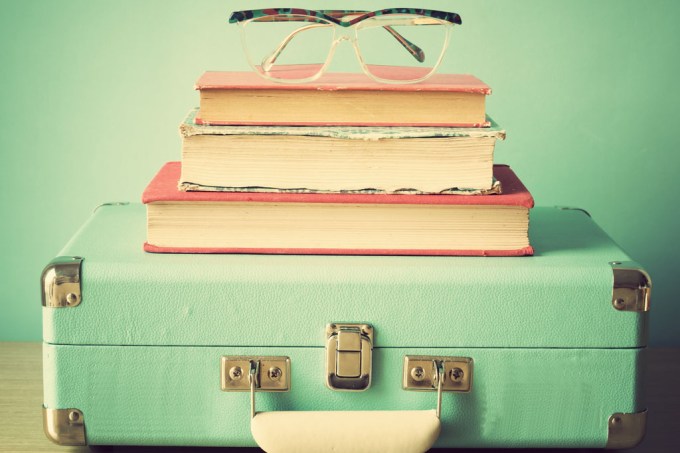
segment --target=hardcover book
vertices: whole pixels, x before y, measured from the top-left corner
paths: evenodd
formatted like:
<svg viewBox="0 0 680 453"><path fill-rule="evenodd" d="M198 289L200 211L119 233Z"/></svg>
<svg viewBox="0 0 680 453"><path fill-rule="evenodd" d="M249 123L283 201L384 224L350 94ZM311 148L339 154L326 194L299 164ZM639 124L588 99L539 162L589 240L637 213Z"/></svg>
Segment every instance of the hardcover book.
<svg viewBox="0 0 680 453"><path fill-rule="evenodd" d="M299 126L320 125L397 126L489 127L485 112L485 97L491 93L490 87L472 75L464 74L436 74L425 81L414 84L382 84L373 81L364 74L344 73L330 73L313 82L296 84L284 84L267 81L252 72L206 72L196 83L195 88L200 91L200 112L196 119L196 124L249 125L295 125Z"/></svg>
<svg viewBox="0 0 680 453"><path fill-rule="evenodd" d="M196 111L191 111L180 127L182 138L182 166L179 189L186 191L240 191L410 193L459 193L463 194L498 193L501 185L493 178L493 154L496 140L505 138L505 131L489 119L491 126L487 128L397 127L307 126L212 126L195 124Z"/></svg>
<svg viewBox="0 0 680 453"><path fill-rule="evenodd" d="M164 166L144 191L143 201L147 206L147 240L144 247L148 252L193 253L345 254L388 255L467 255L500 256L529 255L533 253L528 237L529 210L533 205L533 198L509 167L499 165L494 167L494 175L501 183L504 189L501 195L439 195L213 192L184 192L176 190L181 171L180 162L170 162Z"/></svg>

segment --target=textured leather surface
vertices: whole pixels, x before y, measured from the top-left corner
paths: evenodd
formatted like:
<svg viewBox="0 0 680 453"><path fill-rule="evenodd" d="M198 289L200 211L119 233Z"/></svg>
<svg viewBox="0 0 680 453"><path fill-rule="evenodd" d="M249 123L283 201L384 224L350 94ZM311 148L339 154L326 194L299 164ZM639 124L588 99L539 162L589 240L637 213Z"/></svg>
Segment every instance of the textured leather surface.
<svg viewBox="0 0 680 453"><path fill-rule="evenodd" d="M258 445L268 453L342 452L369 453L377 452L410 453L426 452L434 443L440 433L441 425L434 410L425 411L303 411L267 412L259 413L251 420L251 432Z"/></svg>
<svg viewBox="0 0 680 453"><path fill-rule="evenodd" d="M613 276L609 261L630 259L582 211L536 208L531 212L530 237L537 254L532 257L495 258L467 257L201 255L157 255L142 252L145 235L145 208L138 203L125 206L101 206L60 254L82 256L82 303L75 308L43 309L45 342L60 344L144 345L200 345L323 346L324 326L332 322L366 322L375 325L377 347L573 347L596 348L636 347L645 344L646 314L619 312L611 304Z"/></svg>
<svg viewBox="0 0 680 453"><path fill-rule="evenodd" d="M287 355L291 358L292 386L288 393L257 393L257 411L387 411L432 410L436 405L436 393L404 391L401 387L403 356L407 354L466 356L474 359L472 390L466 394L444 393L442 404L442 430L435 446L484 447L605 447L609 415L618 412L636 412L644 409L640 401L641 371L644 349L623 349L413 348L379 348L374 350L373 385L363 393L331 392L324 384L324 348L218 347L67 346L45 344L44 352L45 407L50 408L78 408L83 412L88 442L92 444L191 445L255 446L250 430L250 393L227 393L220 390L220 356L225 355Z"/></svg>

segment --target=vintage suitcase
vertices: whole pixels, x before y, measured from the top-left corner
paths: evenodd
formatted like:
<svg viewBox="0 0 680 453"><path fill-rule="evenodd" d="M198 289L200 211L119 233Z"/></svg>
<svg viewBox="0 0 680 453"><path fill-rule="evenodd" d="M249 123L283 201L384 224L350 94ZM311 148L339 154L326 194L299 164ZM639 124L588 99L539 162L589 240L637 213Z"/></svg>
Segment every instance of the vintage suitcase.
<svg viewBox="0 0 680 453"><path fill-rule="evenodd" d="M228 446L260 446L269 451L421 451L431 447L629 447L639 442L645 431L646 413L641 388L651 281L580 209L540 208L532 209L530 233L536 256L519 258L248 255L164 255L144 253L145 207L138 204L102 205L42 274L44 337L44 424L47 437L60 444L102 444Z"/></svg>

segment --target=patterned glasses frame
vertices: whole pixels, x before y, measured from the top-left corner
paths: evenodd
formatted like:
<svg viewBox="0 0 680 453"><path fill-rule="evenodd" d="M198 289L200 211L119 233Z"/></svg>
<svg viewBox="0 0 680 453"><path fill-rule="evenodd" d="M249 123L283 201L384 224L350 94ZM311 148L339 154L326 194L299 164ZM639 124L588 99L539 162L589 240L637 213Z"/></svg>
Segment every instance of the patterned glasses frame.
<svg viewBox="0 0 680 453"><path fill-rule="evenodd" d="M396 80L377 76L369 70L357 45L356 35L350 38L364 73L376 81L383 83L415 83L426 79L434 73L441 62L449 41L450 31L454 24L463 24L460 16L456 13L414 8L393 8L374 11L332 10L313 10L293 8L266 8L268 9L237 11L232 13L228 22L241 25L243 44L249 63L257 73L266 79L282 83L300 83L312 81L321 77L332 58L335 48L339 41L347 38L334 39L325 61L314 75L300 78L273 78L269 73L277 58L297 33L316 27L332 25L340 27L353 27L368 19L381 17L387 21L382 26L416 60L422 63L426 57L423 50L416 44L405 38L392 27L404 24L397 19L404 16L419 16L423 18L420 23L428 25L444 25L446 30L443 46L437 61L426 75L409 79ZM245 33L245 25L253 21L268 22L310 22L311 24L297 29L284 38L260 63L260 68L253 62L247 48ZM395 21L391 22L388 16L395 16Z"/></svg>

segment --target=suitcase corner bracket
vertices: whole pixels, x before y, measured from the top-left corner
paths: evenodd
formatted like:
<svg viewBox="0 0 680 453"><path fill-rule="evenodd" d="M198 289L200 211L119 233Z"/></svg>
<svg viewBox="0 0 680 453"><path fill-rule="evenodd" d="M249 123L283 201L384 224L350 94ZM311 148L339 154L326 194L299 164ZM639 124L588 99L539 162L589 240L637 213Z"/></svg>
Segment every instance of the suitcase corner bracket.
<svg viewBox="0 0 680 453"><path fill-rule="evenodd" d="M43 426L46 437L56 444L66 446L84 446L88 444L86 442L84 417L83 412L78 409L73 408L65 409L48 409L43 406Z"/></svg>
<svg viewBox="0 0 680 453"><path fill-rule="evenodd" d="M646 431L647 409L634 413L615 413L610 416L608 420L608 434L606 446L607 449L625 449L632 448L638 445L644 437Z"/></svg>
<svg viewBox="0 0 680 453"><path fill-rule="evenodd" d="M52 308L74 307L79 305L82 301L81 278L81 269L83 258L78 256L60 256L52 260L43 270L41 278L42 306Z"/></svg>
<svg viewBox="0 0 680 453"><path fill-rule="evenodd" d="M638 263L630 261L625 262L617 261L613 261L609 263L612 266L613 274L612 306L618 311L639 312L648 312L650 308L650 303L652 284L651 277Z"/></svg>

